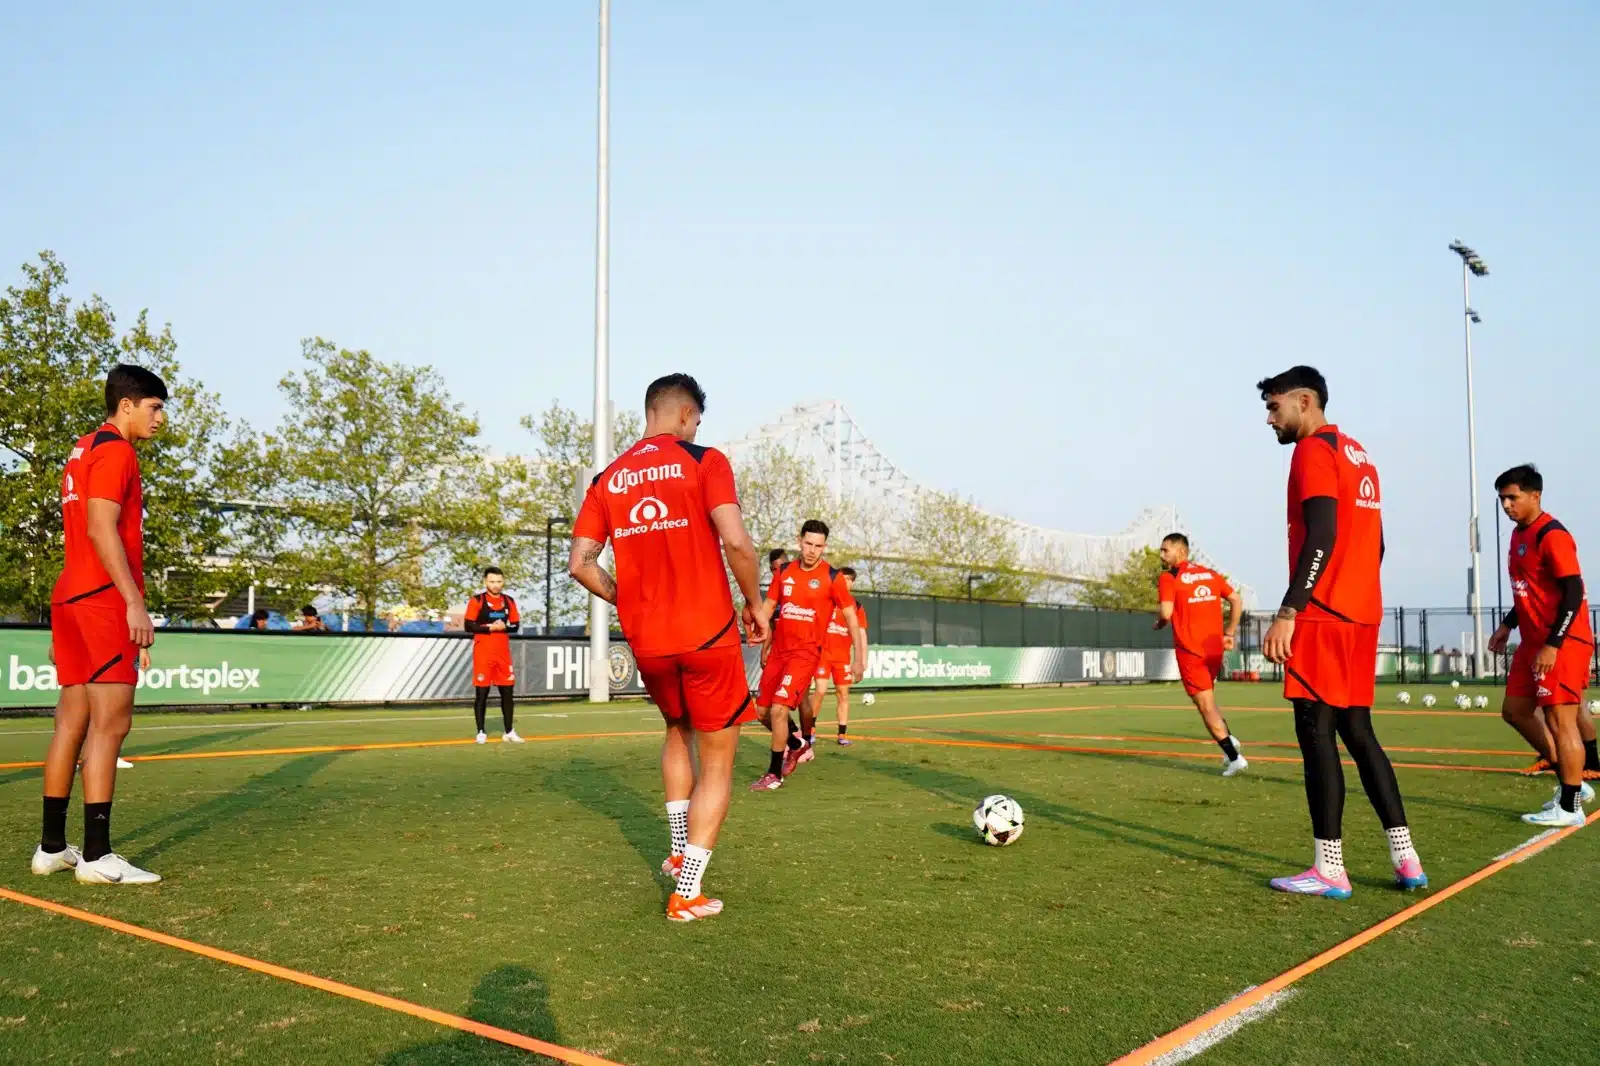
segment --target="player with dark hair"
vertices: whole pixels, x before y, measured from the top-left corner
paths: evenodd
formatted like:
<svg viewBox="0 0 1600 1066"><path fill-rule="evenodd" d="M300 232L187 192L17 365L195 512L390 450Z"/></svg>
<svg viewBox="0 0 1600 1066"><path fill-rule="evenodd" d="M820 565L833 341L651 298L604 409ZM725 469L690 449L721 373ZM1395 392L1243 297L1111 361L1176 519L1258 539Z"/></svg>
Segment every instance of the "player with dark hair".
<svg viewBox="0 0 1600 1066"><path fill-rule="evenodd" d="M836 699L837 744L848 747L853 743L847 736L850 692L854 678L865 676L866 662L852 664L854 649L849 630L842 619L840 609L836 608L829 623L822 656L807 709L800 715L804 746L809 750L813 747L815 726L831 681ZM852 593L858 571L846 565L838 569ZM854 610L864 632L867 627L867 617L859 601Z"/></svg>
<svg viewBox="0 0 1600 1066"><path fill-rule="evenodd" d="M741 725L754 717L738 633L741 617L750 641L765 641L767 622L755 606L760 600L757 550L744 525L731 466L723 452L693 444L705 409L705 394L691 376L676 374L656 380L646 392L646 435L593 479L574 525L569 573L591 593L615 605L644 685L667 723L661 765L672 849L662 871L676 880L666 911L669 920L690 921L720 914L723 903L702 893L702 878L729 807L733 769ZM734 610L724 558L746 601L741 613ZM615 578L598 564L607 540L613 546Z"/></svg>
<svg viewBox="0 0 1600 1066"><path fill-rule="evenodd" d="M1213 739L1217 742L1225 757L1223 776L1232 777L1249 767L1217 706L1215 684L1222 670L1224 652L1233 648L1243 609L1243 599L1219 572L1190 561L1188 537L1180 532L1166 535L1159 550L1163 569L1158 581L1159 615L1154 628L1172 627L1180 679ZM1225 599L1230 608L1225 631L1222 606Z"/></svg>
<svg viewBox="0 0 1600 1066"><path fill-rule="evenodd" d="M490 566L483 571L485 588L469 600L464 613L464 628L473 635L474 707L477 744L486 744L486 713L490 687L498 687L503 724L502 742L524 743L514 728L514 695L515 675L509 636L520 629L520 615L514 599L504 592L505 581L503 573L498 567Z"/></svg>
<svg viewBox="0 0 1600 1066"><path fill-rule="evenodd" d="M777 572L788 560L788 554L784 549L778 548L770 551L767 557L767 561L769 569L769 575L775 576Z"/></svg>
<svg viewBox="0 0 1600 1066"><path fill-rule="evenodd" d="M1542 757L1556 767L1559 781L1554 798L1540 811L1522 816L1524 821L1552 828L1584 825L1583 803L1593 801L1594 790L1584 781L1586 767L1595 765L1596 749L1594 727L1582 705L1594 652L1594 637L1574 538L1560 522L1542 508L1543 476L1530 463L1506 471L1494 481L1503 511L1514 524L1507 561L1515 604L1488 641L1489 651L1503 653L1514 628L1520 631L1521 640L1509 668L1502 715Z"/></svg>
<svg viewBox="0 0 1600 1066"><path fill-rule="evenodd" d="M1380 573L1384 547L1379 474L1362 446L1326 419L1327 385L1315 368L1298 366L1257 384L1279 444L1294 446L1288 481L1290 586L1262 645L1267 660L1285 667L1284 696L1292 701L1314 837L1315 865L1298 875L1272 879L1273 890L1346 900L1353 894L1341 853L1344 780L1338 749L1340 738L1357 766L1362 785L1385 830L1397 884L1406 889L1426 886L1427 880L1411 838L1394 770L1374 731L1371 718L1380 624L1383 616Z"/></svg>
<svg viewBox="0 0 1600 1066"><path fill-rule="evenodd" d="M771 637L765 655L757 701L757 716L772 729L768 771L750 786L752 791L775 791L799 764L815 756L805 744L792 748L788 712L802 706L821 660L829 622L837 609L847 628L859 664L866 665L866 642L847 580L823 560L830 531L825 523L813 518L802 525L799 540L799 560L786 563L775 576L762 606L763 618L771 621ZM786 710L773 714L774 704Z"/></svg>
<svg viewBox="0 0 1600 1066"><path fill-rule="evenodd" d="M144 601L142 484L135 444L155 437L166 420L167 387L157 375L137 366L119 365L108 374L104 391L106 422L77 441L65 464L61 495L65 545L64 567L51 595L52 654L61 690L43 776L43 823L40 843L32 859L32 872L42 875L73 869L80 884L148 884L162 880L159 875L136 867L110 849L111 812L121 745L129 731L139 670L148 665L148 650L154 641L154 627ZM85 826L82 852L66 841L65 822L75 771L81 756Z"/></svg>

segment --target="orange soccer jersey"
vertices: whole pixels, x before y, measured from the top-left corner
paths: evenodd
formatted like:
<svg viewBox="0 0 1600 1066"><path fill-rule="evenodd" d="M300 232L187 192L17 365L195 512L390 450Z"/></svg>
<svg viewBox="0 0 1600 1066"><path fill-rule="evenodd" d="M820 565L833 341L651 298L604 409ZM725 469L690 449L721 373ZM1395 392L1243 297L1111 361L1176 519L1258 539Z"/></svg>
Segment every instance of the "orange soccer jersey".
<svg viewBox="0 0 1600 1066"><path fill-rule="evenodd" d="M520 627L520 615L514 599L506 594L493 594L486 590L476 594L469 600L464 617L465 625L473 635L473 672L476 686L511 685L515 680L510 640L510 634ZM504 624L505 630L492 631L486 628L496 622Z"/></svg>
<svg viewBox="0 0 1600 1066"><path fill-rule="evenodd" d="M849 665L853 654L853 647L848 627L845 623L840 608L835 608L829 623L827 634L824 643L822 661L829 664L838 663ZM856 611L857 619L863 631L868 627L865 612L857 606Z"/></svg>
<svg viewBox="0 0 1600 1066"><path fill-rule="evenodd" d="M1546 512L1524 529L1515 529L1511 538L1508 565L1521 641L1508 671L1507 696L1532 699L1541 707L1579 704L1587 686L1594 653L1594 637L1586 597L1569 620L1561 617L1562 579L1582 576L1574 539L1562 524ZM1555 667L1541 676L1534 671L1534 659L1540 649L1553 641L1559 646ZM1565 621L1565 633L1553 632Z"/></svg>
<svg viewBox="0 0 1600 1066"><path fill-rule="evenodd" d="M810 657L820 659L835 610L854 610L856 605L846 579L838 570L822 563L808 571L798 562L789 562L775 573L767 598L778 604L772 623L772 658L783 656Z"/></svg>
<svg viewBox="0 0 1600 1066"><path fill-rule="evenodd" d="M1381 624L1383 614L1380 573L1383 550L1381 487L1378 472L1361 445L1331 424L1295 444L1288 483L1289 562L1291 574L1297 565L1307 534L1304 518L1304 502L1317 497L1333 498L1337 507L1337 535L1334 549L1318 575L1308 608L1300 614L1300 621L1332 620L1369 625Z"/></svg>
<svg viewBox="0 0 1600 1066"><path fill-rule="evenodd" d="M1188 561L1171 570L1162 572L1159 581L1159 596L1161 603L1173 603L1172 627L1175 650L1208 659L1223 655L1223 638L1224 628L1222 604L1234 591L1226 578L1210 568Z"/></svg>

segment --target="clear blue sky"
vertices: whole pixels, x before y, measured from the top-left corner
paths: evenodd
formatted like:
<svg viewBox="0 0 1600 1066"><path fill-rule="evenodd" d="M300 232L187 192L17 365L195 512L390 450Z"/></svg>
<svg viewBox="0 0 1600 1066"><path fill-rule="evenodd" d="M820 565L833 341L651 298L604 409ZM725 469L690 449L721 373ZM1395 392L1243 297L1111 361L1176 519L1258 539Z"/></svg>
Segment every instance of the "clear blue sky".
<svg viewBox="0 0 1600 1066"><path fill-rule="evenodd" d="M1332 380L1331 415L1368 447L1385 476L1391 603L1463 602L1467 500L1459 267L1445 245L1458 235L1483 252L1494 273L1477 286L1481 478L1491 554L1493 474L1513 461L1538 460L1551 481L1546 500L1600 565L1600 507L1593 470L1600 237L1600 13L1587 3L1355 5L1289 14L1274 4L1218 6L816 2L805 5L617 1L613 15L613 393L630 404L658 371L690 369L711 391L706 439L734 436L805 400L842 397L877 443L915 477L1029 521L1089 533L1115 530L1146 504L1176 502L1200 545L1271 599L1285 580L1282 483L1286 457L1264 427L1253 381L1296 361L1318 364ZM101 292L128 321L141 306L175 327L183 360L237 414L263 426L282 416L274 387L310 334L439 368L500 451L529 450L516 418L558 399L583 409L591 402L595 4L575 1L495 5L345 4L334 14L295 4L12 5L0 44L0 278L44 247L63 255L79 293Z"/></svg>

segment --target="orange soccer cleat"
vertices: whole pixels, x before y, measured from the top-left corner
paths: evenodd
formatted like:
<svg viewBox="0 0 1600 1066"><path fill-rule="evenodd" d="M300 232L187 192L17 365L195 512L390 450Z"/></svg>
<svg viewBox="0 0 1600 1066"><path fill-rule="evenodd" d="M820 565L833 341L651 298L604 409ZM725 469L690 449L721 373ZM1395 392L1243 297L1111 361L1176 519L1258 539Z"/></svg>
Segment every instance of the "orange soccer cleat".
<svg viewBox="0 0 1600 1066"><path fill-rule="evenodd" d="M1540 757L1531 764L1520 771L1522 776L1536 776L1555 770L1554 764L1550 760Z"/></svg>
<svg viewBox="0 0 1600 1066"><path fill-rule="evenodd" d="M678 876L682 869L684 860L683 854L669 856L662 864L661 869L663 874L675 880Z"/></svg>
<svg viewBox="0 0 1600 1066"><path fill-rule="evenodd" d="M702 894L691 900L686 900L675 891L667 902L666 916L669 921L686 922L715 916L722 912L723 904L721 900L709 898Z"/></svg>

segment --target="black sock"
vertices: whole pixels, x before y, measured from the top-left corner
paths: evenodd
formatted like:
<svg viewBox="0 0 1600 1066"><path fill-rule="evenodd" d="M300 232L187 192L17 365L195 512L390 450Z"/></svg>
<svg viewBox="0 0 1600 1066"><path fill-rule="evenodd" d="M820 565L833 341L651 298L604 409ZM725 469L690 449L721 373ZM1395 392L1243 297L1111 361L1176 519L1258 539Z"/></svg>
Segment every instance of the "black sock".
<svg viewBox="0 0 1600 1066"><path fill-rule="evenodd" d="M1562 810L1571 813L1577 810L1578 799L1581 789L1581 785L1569 785L1562 783L1560 787L1560 806Z"/></svg>
<svg viewBox="0 0 1600 1066"><path fill-rule="evenodd" d="M811 732L803 732L802 736L804 744L809 746L814 743L814 728Z"/></svg>
<svg viewBox="0 0 1600 1066"><path fill-rule="evenodd" d="M1597 749L1597 740L1589 740L1584 742L1585 756L1585 770L1592 771L1600 771L1600 749Z"/></svg>
<svg viewBox="0 0 1600 1066"><path fill-rule="evenodd" d="M797 749L804 746L800 738L801 733L799 724L794 715L790 714L788 721L788 732L787 747L791 749Z"/></svg>
<svg viewBox="0 0 1600 1066"><path fill-rule="evenodd" d="M513 731L514 704L512 687L502 685L499 689L501 702L501 709L504 731L508 733Z"/></svg>
<svg viewBox="0 0 1600 1066"><path fill-rule="evenodd" d="M110 839L111 809L113 804L109 801L101 803L91 803L85 802L83 806L85 823L83 857L87 861L94 861L111 852Z"/></svg>
<svg viewBox="0 0 1600 1066"><path fill-rule="evenodd" d="M785 752L770 752L769 761L769 768L768 773L777 776L782 776L783 765L785 757Z"/></svg>
<svg viewBox="0 0 1600 1066"><path fill-rule="evenodd" d="M474 705L474 710L477 734L485 732L486 713L489 690L488 686L480 686L475 688Z"/></svg>
<svg viewBox="0 0 1600 1066"><path fill-rule="evenodd" d="M1231 735L1216 742L1219 746L1226 757L1231 761L1237 760L1239 756L1238 751Z"/></svg>
<svg viewBox="0 0 1600 1066"><path fill-rule="evenodd" d="M40 846L47 853L59 853L66 848L65 826L69 797L60 797L44 796L43 801L43 819Z"/></svg>
<svg viewBox="0 0 1600 1066"><path fill-rule="evenodd" d="M843 737L846 733L848 728L847 724L838 724L838 734Z"/></svg>

